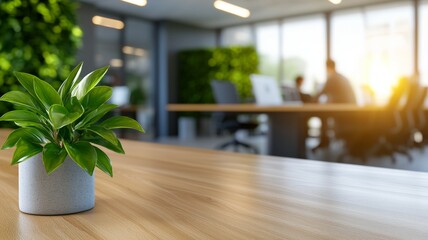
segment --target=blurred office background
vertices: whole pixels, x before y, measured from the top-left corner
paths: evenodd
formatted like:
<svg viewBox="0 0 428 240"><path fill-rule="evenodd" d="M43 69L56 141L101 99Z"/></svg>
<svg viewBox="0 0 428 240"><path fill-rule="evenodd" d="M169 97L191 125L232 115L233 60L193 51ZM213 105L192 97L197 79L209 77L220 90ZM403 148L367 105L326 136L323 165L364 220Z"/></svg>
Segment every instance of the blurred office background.
<svg viewBox="0 0 428 240"><path fill-rule="evenodd" d="M216 10L211 0L148 0L142 7L117 0L80 0L77 9L77 21L83 33L82 43L77 55L77 61L84 61L86 70L108 65L112 66L103 83L115 87L112 101L121 106L119 114L128 115L138 120L146 130L146 134L141 135L130 132L119 133L126 138L208 148L213 148L230 136L216 134L215 127L211 114L198 114L194 121L186 122L187 115L167 111L167 103L180 103L180 80L180 69L179 54L192 50L206 50L222 48L252 47L258 54L254 72L274 77L281 86L294 86L295 77L302 74L305 78L303 89L306 93L314 94L319 91L326 79L325 60L332 57L337 63L337 70L350 79L359 104L386 104L392 89L401 77L419 74L421 85L428 85L428 0L342 0L340 4L325 0L271 0L267 1L249 0L229 0L234 4L247 8L252 12L249 18L242 18ZM257 134L239 133L261 149L261 153L266 153L266 124L266 116L257 116L262 125ZM404 164L402 168L423 169L428 170L428 166ZM310 154L310 158L328 160L330 155ZM180 133L180 126L187 128ZM102 21L111 23L108 27ZM252 101L250 96L246 101Z"/></svg>

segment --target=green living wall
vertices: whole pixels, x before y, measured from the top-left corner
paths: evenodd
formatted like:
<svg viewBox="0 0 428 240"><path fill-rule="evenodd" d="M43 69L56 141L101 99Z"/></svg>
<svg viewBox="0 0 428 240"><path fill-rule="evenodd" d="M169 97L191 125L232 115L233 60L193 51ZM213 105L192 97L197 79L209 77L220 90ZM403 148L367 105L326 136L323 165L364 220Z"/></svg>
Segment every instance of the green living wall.
<svg viewBox="0 0 428 240"><path fill-rule="evenodd" d="M16 90L20 89L18 83L13 74L14 71L20 71L33 74L44 80L51 82L55 87L59 87L60 83L65 79L72 67L76 64L75 59L75 55L80 43L82 35L82 31L77 24L76 13L76 3L72 0L1 0L0 6L0 96L11 90ZM12 107L0 101L0 115Z"/></svg>
<svg viewBox="0 0 428 240"><path fill-rule="evenodd" d="M258 72L258 65L259 61L257 53L254 47L229 47L227 48L201 49L183 51L179 53L178 58L179 62L178 73L179 88L178 99L180 103L214 103L213 95L211 90L210 81L214 79L221 80L230 81L235 84L242 100L244 101L252 97L252 88L250 78L250 74Z"/></svg>

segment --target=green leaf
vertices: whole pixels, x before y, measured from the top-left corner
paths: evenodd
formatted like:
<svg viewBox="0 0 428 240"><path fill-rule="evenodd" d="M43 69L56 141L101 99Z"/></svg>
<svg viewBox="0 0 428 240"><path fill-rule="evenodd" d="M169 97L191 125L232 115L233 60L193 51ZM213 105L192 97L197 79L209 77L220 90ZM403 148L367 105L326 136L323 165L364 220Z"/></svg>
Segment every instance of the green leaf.
<svg viewBox="0 0 428 240"><path fill-rule="evenodd" d="M86 109L91 109L89 110L95 109L99 107L110 99L112 95L112 88L107 86L100 86L94 88L86 94L83 98L81 102L83 107Z"/></svg>
<svg viewBox="0 0 428 240"><path fill-rule="evenodd" d="M40 116L32 112L25 110L14 110L4 114L1 118L0 116L0 121L4 121L23 122L27 122L40 123Z"/></svg>
<svg viewBox="0 0 428 240"><path fill-rule="evenodd" d="M15 75L18 80L23 87L28 91L31 96L36 97L37 97L34 91L34 83L33 85L34 79L39 79L35 76L27 73L18 72L14 72Z"/></svg>
<svg viewBox="0 0 428 240"><path fill-rule="evenodd" d="M137 130L141 132L144 132L144 130L139 123L135 120L131 118L123 116L117 116L110 118L101 123L100 126L101 126L107 129L127 128L133 129Z"/></svg>
<svg viewBox="0 0 428 240"><path fill-rule="evenodd" d="M96 166L101 170L110 176L113 177L113 172L111 163L110 159L103 151L96 147L94 147L97 153L97 161Z"/></svg>
<svg viewBox="0 0 428 240"><path fill-rule="evenodd" d="M76 97L72 97L70 101L66 102L66 104L65 106L70 113L76 113L80 116L78 117L82 116L85 110L83 106L81 104Z"/></svg>
<svg viewBox="0 0 428 240"><path fill-rule="evenodd" d="M113 151L117 153L123 154L125 153L121 144L119 140L117 143L117 145L115 145L101 138L92 136L83 136L83 140L88 141L97 145L102 146Z"/></svg>
<svg viewBox="0 0 428 240"><path fill-rule="evenodd" d="M59 129L74 122L82 115L84 110L82 106L74 108L75 112L69 112L69 110L65 107L61 105L57 104L50 106L49 113L49 117L52 122L55 129ZM80 105L80 103L76 102Z"/></svg>
<svg viewBox="0 0 428 240"><path fill-rule="evenodd" d="M8 102L32 111L40 112L36 105L34 103L31 97L31 96L26 93L19 91L10 91L3 95L0 99L0 101L3 101Z"/></svg>
<svg viewBox="0 0 428 240"><path fill-rule="evenodd" d="M62 165L65 160L67 156L67 151L64 149L53 143L49 143L44 146L43 151L43 161L47 174L49 174L56 170L58 167Z"/></svg>
<svg viewBox="0 0 428 240"><path fill-rule="evenodd" d="M78 129L83 128L92 124L98 121L99 120L106 114L113 109L117 107L117 105L113 104L103 104L103 105L99 107L99 108L92 111L85 115L81 121L77 124L76 124L75 128Z"/></svg>
<svg viewBox="0 0 428 240"><path fill-rule="evenodd" d="M99 126L92 126L89 128L84 129L97 135L108 142L116 146L119 141L117 137L113 131Z"/></svg>
<svg viewBox="0 0 428 240"><path fill-rule="evenodd" d="M94 171L97 160L97 154L95 149L89 142L83 141L81 141L76 143L72 143L64 142L64 145L67 152L73 161L77 164L90 175L92 176Z"/></svg>
<svg viewBox="0 0 428 240"><path fill-rule="evenodd" d="M34 85L34 91L37 97L43 105L47 111L50 107L55 104L62 104L62 101L59 94L57 92L50 84L42 80L38 79L34 79L33 83Z"/></svg>
<svg viewBox="0 0 428 240"><path fill-rule="evenodd" d="M76 83L77 83L82 69L83 63L83 62L78 65L72 70L67 78L62 84L59 89L60 96L64 102L65 101L68 100L70 96L70 91L75 84Z"/></svg>
<svg viewBox="0 0 428 240"><path fill-rule="evenodd" d="M45 138L44 136L39 130L31 128L22 128L14 130L12 133L10 133L7 139L3 145L1 149L8 149L13 147L17 144L19 140L23 139L30 143L41 144L45 142Z"/></svg>
<svg viewBox="0 0 428 240"><path fill-rule="evenodd" d="M107 71L109 67L110 66L106 66L106 67L101 68L94 71L90 73L86 76L76 85L72 91L72 92L71 96L75 96L80 100L91 90L99 83Z"/></svg>
<svg viewBox="0 0 428 240"><path fill-rule="evenodd" d="M18 164L39 153L42 152L43 147L37 144L31 143L23 139L22 139L18 141L12 160L12 165Z"/></svg>

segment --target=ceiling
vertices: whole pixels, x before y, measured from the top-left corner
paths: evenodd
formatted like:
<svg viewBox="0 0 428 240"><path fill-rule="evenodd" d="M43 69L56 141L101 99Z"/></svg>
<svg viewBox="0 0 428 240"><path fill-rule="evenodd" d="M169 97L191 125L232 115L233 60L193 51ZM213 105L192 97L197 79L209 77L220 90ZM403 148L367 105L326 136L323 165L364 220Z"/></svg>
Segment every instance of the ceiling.
<svg viewBox="0 0 428 240"><path fill-rule="evenodd" d="M148 0L148 4L144 7L140 7L123 2L119 0L79 0L82 2L93 4L98 8L123 14L137 16L152 20L169 20L198 26L208 28L218 28L226 26L271 19L317 12L321 12L370 4L384 2L392 2L398 0L342 0L341 5L333 5L327 0L225 0L229 2L247 8L251 11L251 17L244 19L219 11L213 7L214 0Z"/></svg>

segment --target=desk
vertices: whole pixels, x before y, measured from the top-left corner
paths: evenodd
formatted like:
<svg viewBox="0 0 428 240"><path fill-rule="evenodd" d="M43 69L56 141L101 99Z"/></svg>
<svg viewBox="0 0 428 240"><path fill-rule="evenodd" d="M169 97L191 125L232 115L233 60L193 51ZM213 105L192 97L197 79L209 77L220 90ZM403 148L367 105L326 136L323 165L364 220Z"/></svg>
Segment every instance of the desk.
<svg viewBox="0 0 428 240"><path fill-rule="evenodd" d="M269 117L268 147L269 155L302 158L306 158L306 128L305 124L308 117L315 116L326 116L345 114L358 114L366 112L375 112L383 110L383 107L375 106L361 106L350 104L314 104L292 105L263 106L252 104L173 104L168 104L168 110L176 112L214 112L218 111L225 112L258 113L266 113Z"/></svg>
<svg viewBox="0 0 428 240"><path fill-rule="evenodd" d="M417 239L426 240L428 235L428 174L424 173L285 158L251 155L159 145L150 143L123 141L126 156L108 152L113 162L115 176L111 178L97 170L96 175L96 204L93 210L79 214L60 216L31 216L18 211L17 167L9 164L12 153L11 149L0 153L0 229L1 239L208 239L330 239ZM4 141L5 133L0 131L0 142Z"/></svg>

